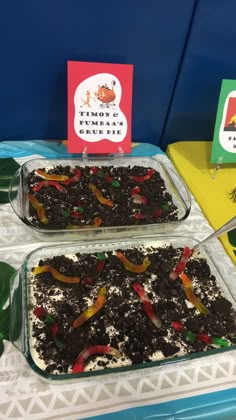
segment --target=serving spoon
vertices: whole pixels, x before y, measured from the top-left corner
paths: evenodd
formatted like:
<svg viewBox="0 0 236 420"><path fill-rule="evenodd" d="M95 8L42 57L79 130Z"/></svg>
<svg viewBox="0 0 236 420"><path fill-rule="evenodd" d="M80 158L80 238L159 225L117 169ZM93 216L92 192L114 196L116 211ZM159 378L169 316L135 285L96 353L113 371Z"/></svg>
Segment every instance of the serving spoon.
<svg viewBox="0 0 236 420"><path fill-rule="evenodd" d="M231 231L231 230L236 229L236 216L235 216L227 222L221 227L214 232L202 241L193 247L193 249L194 251L199 249L202 245L204 245L213 239L218 237L222 235L224 233Z"/></svg>
<svg viewBox="0 0 236 420"><path fill-rule="evenodd" d="M204 240L197 244L191 249L187 247L184 247L183 254L180 260L180 261L170 274L170 279L174 280L183 272L189 259L193 253L194 251L198 251L200 247L204 245L213 239L220 236L224 233L232 230L236 228L236 216L235 216L227 222L221 227L206 238Z"/></svg>

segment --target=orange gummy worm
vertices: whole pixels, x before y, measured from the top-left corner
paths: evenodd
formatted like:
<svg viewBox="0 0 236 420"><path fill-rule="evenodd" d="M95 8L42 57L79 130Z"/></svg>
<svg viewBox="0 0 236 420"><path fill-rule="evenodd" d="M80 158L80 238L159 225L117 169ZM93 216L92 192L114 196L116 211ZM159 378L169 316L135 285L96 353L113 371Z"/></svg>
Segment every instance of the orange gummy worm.
<svg viewBox="0 0 236 420"><path fill-rule="evenodd" d="M180 276L180 277L182 281L187 299L193 304L195 308L199 310L202 314L206 315L209 313L208 309L204 306L196 296L193 291L192 287L192 283L188 276L184 273L183 272Z"/></svg>
<svg viewBox="0 0 236 420"><path fill-rule="evenodd" d="M117 252L116 256L120 259L126 269L132 272L136 273L140 273L144 272L151 263L147 256L145 257L142 264L134 264L128 260L122 252Z"/></svg>
<svg viewBox="0 0 236 420"><path fill-rule="evenodd" d="M32 205L35 209L39 218L42 223L46 224L48 223L48 219L45 214L45 211L42 205L34 196L29 194L28 198Z"/></svg>
<svg viewBox="0 0 236 420"><path fill-rule="evenodd" d="M102 204L106 205L110 207L113 207L113 201L110 200L105 198L102 194L100 190L94 185L90 183L89 186L89 187L95 195L98 201Z"/></svg>
<svg viewBox="0 0 236 420"><path fill-rule="evenodd" d="M63 181L67 180L69 177L65 175L61 175L49 174L43 171L38 169L39 170L35 170L35 173L39 176L43 178L48 180Z"/></svg>
<svg viewBox="0 0 236 420"><path fill-rule="evenodd" d="M106 292L106 287L103 287L99 290L97 298L94 304L90 307L85 310L78 318L74 320L73 325L74 328L77 328L83 324L89 319L95 315L103 306L105 302Z"/></svg>
<svg viewBox="0 0 236 420"><path fill-rule="evenodd" d="M66 229L73 229L88 228L99 227L101 225L102 221L103 220L99 217L95 217L94 220L94 224L90 225L76 225L70 224L66 226Z"/></svg>
<svg viewBox="0 0 236 420"><path fill-rule="evenodd" d="M34 275L40 274L46 272L50 272L53 276L56 279L62 282L67 283L75 284L80 282L80 278L78 277L68 276L64 275L57 270L53 267L49 265L42 265L44 266L40 266L34 267L32 271Z"/></svg>

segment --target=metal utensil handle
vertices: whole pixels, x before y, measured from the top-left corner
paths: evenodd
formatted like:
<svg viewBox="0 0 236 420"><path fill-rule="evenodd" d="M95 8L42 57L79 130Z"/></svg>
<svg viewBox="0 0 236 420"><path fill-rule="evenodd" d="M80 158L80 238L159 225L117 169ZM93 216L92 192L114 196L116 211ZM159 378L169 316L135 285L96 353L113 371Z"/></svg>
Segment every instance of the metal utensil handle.
<svg viewBox="0 0 236 420"><path fill-rule="evenodd" d="M222 235L222 234L232 230L236 228L236 216L235 216L227 222L220 228L205 239L195 246L194 247L195 250L209 241L213 239Z"/></svg>

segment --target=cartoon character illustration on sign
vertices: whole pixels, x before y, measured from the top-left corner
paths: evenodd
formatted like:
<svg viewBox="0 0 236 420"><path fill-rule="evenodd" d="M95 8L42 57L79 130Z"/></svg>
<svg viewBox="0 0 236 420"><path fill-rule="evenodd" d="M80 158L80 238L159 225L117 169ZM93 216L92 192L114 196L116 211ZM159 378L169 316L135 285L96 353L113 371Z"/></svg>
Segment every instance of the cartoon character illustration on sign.
<svg viewBox="0 0 236 420"><path fill-rule="evenodd" d="M223 112L221 113L219 118L221 119L220 123L219 134L219 140L220 144L225 151L232 153L236 153L236 96L236 90L234 91L230 91L225 100L223 106Z"/></svg>
<svg viewBox="0 0 236 420"><path fill-rule="evenodd" d="M98 100L102 102L101 106L105 106L108 108L109 108L109 104L115 105L114 103L115 97L116 99L116 94L114 90L114 87L116 83L114 79L111 84L111 88L110 89L106 83L103 85L102 86L98 85L98 89L96 93L95 91L95 96L96 96Z"/></svg>
<svg viewBox="0 0 236 420"><path fill-rule="evenodd" d="M236 99L235 94L233 95L234 92L232 92L227 98L225 102L223 113L224 111L224 115L225 119L223 130L226 131L236 131Z"/></svg>
<svg viewBox="0 0 236 420"><path fill-rule="evenodd" d="M122 95L122 87L119 79L114 74L106 73L97 73L83 80L77 87L74 96L74 130L77 136L84 141L89 142L98 142L105 139L115 143L121 143L127 135L128 125L126 116L120 106Z"/></svg>
<svg viewBox="0 0 236 420"><path fill-rule="evenodd" d="M234 114L231 118L229 122L228 123L228 127L235 127L236 123L236 114Z"/></svg>
<svg viewBox="0 0 236 420"><path fill-rule="evenodd" d="M86 92L86 97L85 101L84 99L82 99L83 103L84 104L79 107L83 107L86 106L91 107L90 102L90 101L92 98L91 94L90 96L90 92L88 89Z"/></svg>

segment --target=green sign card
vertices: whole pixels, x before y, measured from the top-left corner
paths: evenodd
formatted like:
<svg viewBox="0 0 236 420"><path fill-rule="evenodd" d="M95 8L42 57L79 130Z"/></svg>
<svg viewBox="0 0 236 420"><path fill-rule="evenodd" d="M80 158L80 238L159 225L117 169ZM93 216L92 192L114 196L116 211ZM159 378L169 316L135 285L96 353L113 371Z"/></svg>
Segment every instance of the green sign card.
<svg viewBox="0 0 236 420"><path fill-rule="evenodd" d="M214 134L212 150L211 157L211 163L232 163L236 162L236 80L222 80L220 95L217 112Z"/></svg>

